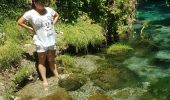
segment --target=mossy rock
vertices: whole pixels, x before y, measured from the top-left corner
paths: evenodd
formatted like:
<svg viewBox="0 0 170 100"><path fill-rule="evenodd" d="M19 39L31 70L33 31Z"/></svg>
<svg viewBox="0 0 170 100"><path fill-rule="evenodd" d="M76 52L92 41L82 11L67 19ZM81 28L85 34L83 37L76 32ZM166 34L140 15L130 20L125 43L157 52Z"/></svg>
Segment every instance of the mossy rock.
<svg viewBox="0 0 170 100"><path fill-rule="evenodd" d="M60 91L60 89L61 89L58 85L58 79L55 77L50 77L52 78L48 78L48 82L49 84L47 88L48 88L48 91L46 91L42 83L43 82L39 80L28 84L13 95L17 96L15 97L19 97L24 98L20 100L31 100L35 99L42 98L51 94L55 93L55 91ZM63 90L61 90L61 91L63 94Z"/></svg>
<svg viewBox="0 0 170 100"><path fill-rule="evenodd" d="M112 100L111 97L105 95L100 93L96 93L92 95L91 95L89 99L90 100Z"/></svg>
<svg viewBox="0 0 170 100"><path fill-rule="evenodd" d="M129 86L136 86L136 85L138 82L138 78L136 74L127 69L121 68L105 68L105 70L98 69L96 72L94 72L90 75L91 79L95 84L96 85L100 87L105 90L117 89L122 88Z"/></svg>
<svg viewBox="0 0 170 100"><path fill-rule="evenodd" d="M71 96L70 98L66 90L62 88L57 88L55 92L54 93L49 95L45 97L40 98L39 100L71 100Z"/></svg>
<svg viewBox="0 0 170 100"><path fill-rule="evenodd" d="M78 74L79 75L71 75L67 78L59 80L59 86L66 89L68 91L74 91L81 88L82 85L83 87L83 83L84 85L86 81L86 77L82 75Z"/></svg>

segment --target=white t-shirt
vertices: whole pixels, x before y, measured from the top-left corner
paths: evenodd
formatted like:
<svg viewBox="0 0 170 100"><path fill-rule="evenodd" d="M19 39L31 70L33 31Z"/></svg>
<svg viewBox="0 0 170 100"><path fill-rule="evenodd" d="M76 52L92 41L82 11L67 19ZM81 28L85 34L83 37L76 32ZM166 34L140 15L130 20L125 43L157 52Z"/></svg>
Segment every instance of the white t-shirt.
<svg viewBox="0 0 170 100"><path fill-rule="evenodd" d="M32 22L32 25L34 29L36 34L35 34L33 38L34 44L40 46L47 47L55 45L56 33L54 28L53 19L54 16L56 12L52 9L48 7L45 7L46 11L47 11L46 14L42 15L40 15L37 11L33 9L26 12L23 16L26 20L28 20Z"/></svg>

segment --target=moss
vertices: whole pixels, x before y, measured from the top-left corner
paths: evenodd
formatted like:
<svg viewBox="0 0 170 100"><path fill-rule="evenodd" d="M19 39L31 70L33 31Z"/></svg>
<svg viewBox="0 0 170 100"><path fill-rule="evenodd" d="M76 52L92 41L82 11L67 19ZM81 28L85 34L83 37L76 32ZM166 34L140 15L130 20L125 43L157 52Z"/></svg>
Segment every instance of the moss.
<svg viewBox="0 0 170 100"><path fill-rule="evenodd" d="M57 88L55 92L54 93L47 96L39 99L40 100L72 100L69 96L67 92L65 92L67 91L61 88ZM27 100L26 98L25 100Z"/></svg>
<svg viewBox="0 0 170 100"><path fill-rule="evenodd" d="M112 100L111 97L105 95L100 93L96 93L92 95L91 95L89 99L90 100Z"/></svg>
<svg viewBox="0 0 170 100"><path fill-rule="evenodd" d="M134 50L133 49L133 48L128 45L122 44L114 44L110 46L107 50L107 54L112 54L116 55L128 53Z"/></svg>

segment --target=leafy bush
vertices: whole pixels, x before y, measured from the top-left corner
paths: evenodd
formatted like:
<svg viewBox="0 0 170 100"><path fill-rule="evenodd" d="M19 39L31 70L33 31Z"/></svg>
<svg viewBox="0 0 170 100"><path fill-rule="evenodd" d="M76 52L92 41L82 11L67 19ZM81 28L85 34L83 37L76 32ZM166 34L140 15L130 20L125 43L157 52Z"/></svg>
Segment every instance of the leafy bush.
<svg viewBox="0 0 170 100"><path fill-rule="evenodd" d="M114 44L112 45L107 49L107 53L110 54L114 54L114 55L127 53L131 51L133 51L133 47L132 49L129 45L121 44Z"/></svg>
<svg viewBox="0 0 170 100"><path fill-rule="evenodd" d="M20 63L20 62L22 51L21 47L14 42L10 41L6 41L4 45L0 47L0 68L4 68L2 69L6 68L10 68L11 66L15 66Z"/></svg>
<svg viewBox="0 0 170 100"><path fill-rule="evenodd" d="M58 58L59 62L63 65L61 66L68 67L74 67L75 65L75 59L72 57L68 55L60 55Z"/></svg>
<svg viewBox="0 0 170 100"><path fill-rule="evenodd" d="M15 20L23 14L23 12L29 8L29 5L28 5L30 2L30 0L1 0L0 7L0 16L1 14L0 19L0 23L5 21L5 19Z"/></svg>
<svg viewBox="0 0 170 100"><path fill-rule="evenodd" d="M100 25L96 24L91 24L92 21L85 16L81 16L83 17L79 18L75 24L61 24L58 28L58 29L60 28L64 33L62 39L63 42L60 41L59 43L65 43L66 46L70 46L69 45L76 47L76 49L77 51L81 49L87 49L87 48L91 43L94 46L98 44L100 44L104 41L104 37L102 33L103 31L102 27Z"/></svg>

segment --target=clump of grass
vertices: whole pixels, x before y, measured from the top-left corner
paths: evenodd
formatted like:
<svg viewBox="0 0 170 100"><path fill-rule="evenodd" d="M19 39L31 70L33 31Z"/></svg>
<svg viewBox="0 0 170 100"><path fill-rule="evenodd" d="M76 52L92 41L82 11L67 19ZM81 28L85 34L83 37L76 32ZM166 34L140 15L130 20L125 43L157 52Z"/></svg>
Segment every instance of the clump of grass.
<svg viewBox="0 0 170 100"><path fill-rule="evenodd" d="M17 25L16 21L12 21L8 20L4 22L3 25L3 30L2 28L3 32L5 32L6 33L5 38L6 36L6 41L12 41L18 43L23 43L25 40L30 39L30 35L31 33L22 28L18 25Z"/></svg>
<svg viewBox="0 0 170 100"><path fill-rule="evenodd" d="M17 66L20 62L21 58L22 50L20 46L14 42L10 41L6 41L4 45L0 47L0 67L1 69L10 68L12 66Z"/></svg>
<svg viewBox="0 0 170 100"><path fill-rule="evenodd" d="M97 45L98 44L102 44L105 38L104 37L102 33L103 33L103 28L98 24L92 24L92 22L88 17L84 16L83 16L79 18L76 23L71 24L65 23L64 23L59 26L58 25L58 30L60 27L60 32L61 30L64 34L63 35L63 39L61 40L65 41L61 43L66 43L65 44L66 46L70 45L76 47L76 51L77 51L81 49L87 49L87 47L91 44L93 46ZM58 42L60 43L62 42Z"/></svg>
<svg viewBox="0 0 170 100"><path fill-rule="evenodd" d="M60 55L58 58L58 60L61 64L63 67L74 67L75 65L75 59L69 55Z"/></svg>
<svg viewBox="0 0 170 100"><path fill-rule="evenodd" d="M124 44L114 44L110 46L107 50L107 54L114 54L115 55L127 53L133 51L133 48L128 45Z"/></svg>
<svg viewBox="0 0 170 100"><path fill-rule="evenodd" d="M29 76L32 71L28 66L23 66L23 68L22 66L18 72L17 70L17 74L16 72L14 82L16 84L21 82L26 78Z"/></svg>

